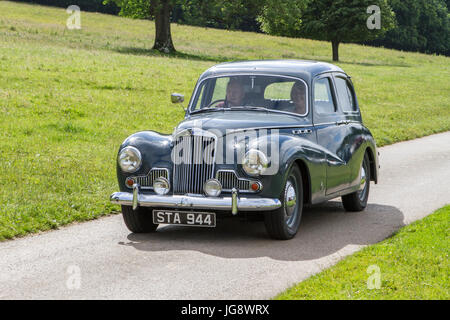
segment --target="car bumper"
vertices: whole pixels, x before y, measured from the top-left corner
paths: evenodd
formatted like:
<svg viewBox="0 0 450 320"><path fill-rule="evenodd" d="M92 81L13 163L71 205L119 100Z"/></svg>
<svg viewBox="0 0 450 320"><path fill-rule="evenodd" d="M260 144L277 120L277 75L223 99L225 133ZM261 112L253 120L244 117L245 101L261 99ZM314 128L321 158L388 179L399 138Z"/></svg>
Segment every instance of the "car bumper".
<svg viewBox="0 0 450 320"><path fill-rule="evenodd" d="M123 205L131 206L135 209L140 206L145 207L163 207L181 209L194 209L217 210L222 210L231 211L234 215L239 211L267 211L274 210L282 206L279 199L263 198L252 198L238 197L237 192L233 192L231 197L208 197L200 195L156 195L144 194L134 191L133 193L127 192L119 192L113 193L110 197L111 203Z"/></svg>

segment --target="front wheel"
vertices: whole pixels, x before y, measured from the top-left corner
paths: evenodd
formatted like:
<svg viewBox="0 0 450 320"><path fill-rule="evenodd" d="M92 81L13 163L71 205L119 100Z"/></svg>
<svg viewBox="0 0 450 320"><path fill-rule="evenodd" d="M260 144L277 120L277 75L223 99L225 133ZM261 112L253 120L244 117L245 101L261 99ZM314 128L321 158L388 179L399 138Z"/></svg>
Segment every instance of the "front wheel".
<svg viewBox="0 0 450 320"><path fill-rule="evenodd" d="M125 224L130 231L134 233L148 233L156 231L158 224L153 223L151 210L144 208L140 207L135 210L131 207L122 205L122 211L123 217Z"/></svg>
<svg viewBox="0 0 450 320"><path fill-rule="evenodd" d="M342 196L342 202L345 210L354 212L357 211L362 211L366 208L369 194L370 186L370 178L371 180L370 171L370 167L369 158L366 152L364 156L363 162L361 166L360 173L360 186L359 190L348 195Z"/></svg>
<svg viewBox="0 0 450 320"><path fill-rule="evenodd" d="M272 238L280 240L288 240L293 238L296 234L299 228L301 218L303 209L303 191L302 176L298 167L295 163L291 168L286 181L280 198L282 205L280 208L275 211L267 212L265 215L265 224L267 232Z"/></svg>

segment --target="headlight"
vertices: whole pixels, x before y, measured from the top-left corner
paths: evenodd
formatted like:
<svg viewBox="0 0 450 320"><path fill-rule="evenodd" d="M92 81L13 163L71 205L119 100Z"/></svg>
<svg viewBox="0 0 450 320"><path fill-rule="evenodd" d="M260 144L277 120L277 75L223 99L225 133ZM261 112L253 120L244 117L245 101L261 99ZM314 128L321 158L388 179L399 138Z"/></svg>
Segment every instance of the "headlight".
<svg viewBox="0 0 450 320"><path fill-rule="evenodd" d="M122 171L130 173L136 172L140 167L142 162L142 157L140 152L137 148L129 146L130 147L126 147L120 151L118 158L118 162L122 170Z"/></svg>
<svg viewBox="0 0 450 320"><path fill-rule="evenodd" d="M267 169L269 162L265 154L262 152L258 150L254 149L250 149L245 155L243 159L242 164L244 170L247 174L252 176L261 175Z"/></svg>

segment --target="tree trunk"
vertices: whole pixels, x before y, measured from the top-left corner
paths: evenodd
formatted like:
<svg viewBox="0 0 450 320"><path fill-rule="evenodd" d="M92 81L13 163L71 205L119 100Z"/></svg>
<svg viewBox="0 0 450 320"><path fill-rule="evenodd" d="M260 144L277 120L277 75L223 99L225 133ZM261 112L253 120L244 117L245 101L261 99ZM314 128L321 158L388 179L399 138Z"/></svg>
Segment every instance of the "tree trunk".
<svg viewBox="0 0 450 320"><path fill-rule="evenodd" d="M170 21L171 5L170 0L153 0L155 20L155 32L156 30L155 38L155 42L153 48L161 52L166 53L176 52L172 41L170 25Z"/></svg>
<svg viewBox="0 0 450 320"><path fill-rule="evenodd" d="M339 61L339 54L338 49L339 51L339 46L340 42L335 40L333 40L332 43L332 49L333 61Z"/></svg>

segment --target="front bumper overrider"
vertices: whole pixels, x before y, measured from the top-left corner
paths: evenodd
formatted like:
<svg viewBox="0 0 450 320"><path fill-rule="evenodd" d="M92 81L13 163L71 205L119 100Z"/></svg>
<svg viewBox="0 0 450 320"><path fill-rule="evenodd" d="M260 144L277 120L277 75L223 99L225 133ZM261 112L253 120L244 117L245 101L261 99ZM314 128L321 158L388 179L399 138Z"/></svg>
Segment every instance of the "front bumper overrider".
<svg viewBox="0 0 450 320"><path fill-rule="evenodd" d="M110 197L110 201L115 204L131 206L136 210L139 206L146 207L184 209L224 210L237 214L238 210L245 211L268 211L277 209L281 207L281 203L279 199L263 198L253 198L239 197L237 190L233 188L231 196L219 197L209 197L201 195L166 195L146 194L140 193L138 187L134 187L132 192L119 192L113 193Z"/></svg>

